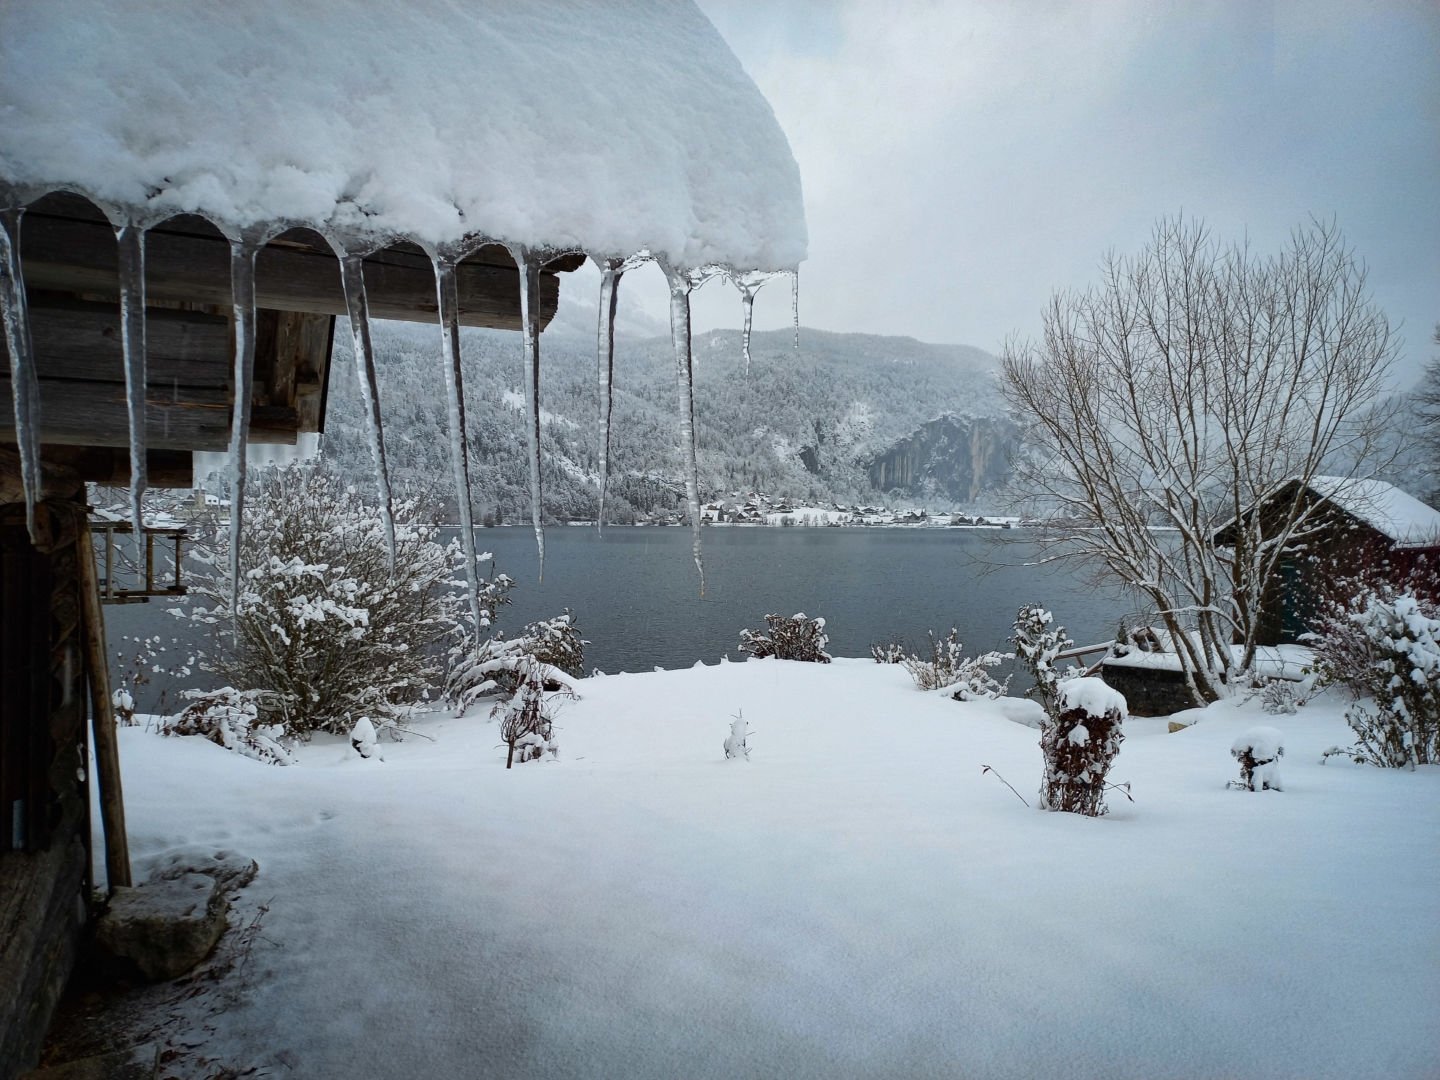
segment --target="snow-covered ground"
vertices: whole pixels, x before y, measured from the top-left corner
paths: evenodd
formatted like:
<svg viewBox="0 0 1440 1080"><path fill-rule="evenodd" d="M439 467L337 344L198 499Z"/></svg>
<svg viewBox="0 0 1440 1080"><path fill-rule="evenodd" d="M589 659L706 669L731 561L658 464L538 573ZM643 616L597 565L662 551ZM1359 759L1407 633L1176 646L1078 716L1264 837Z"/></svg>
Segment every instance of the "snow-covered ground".
<svg viewBox="0 0 1440 1080"><path fill-rule="evenodd" d="M1256 703L1215 705L1177 735L1155 721L1131 721L1111 779L1132 782L1135 804L1114 793L1109 817L1090 819L1029 809L981 766L992 766L1033 803L1042 764L1025 702L961 704L916 691L902 668L844 659L826 666L769 661L585 680L556 720L561 760L506 770L489 715L419 719L425 737L382 746L385 762L363 761L338 739L310 744L297 767L265 767L203 741L121 731L131 848L145 861L191 842L234 849L260 861L246 904L270 903L236 1005L211 1019L206 1054L274 1076L627 1077L1421 1077L1440 1073L1433 1023L1440 1010L1440 768L1386 772L1319 757L1346 736L1339 701L1318 700L1292 716L1264 717ZM1284 733L1283 793L1225 790L1238 772L1229 747L1243 730L1263 721ZM722 744L741 710L750 730L751 760L724 761Z"/></svg>

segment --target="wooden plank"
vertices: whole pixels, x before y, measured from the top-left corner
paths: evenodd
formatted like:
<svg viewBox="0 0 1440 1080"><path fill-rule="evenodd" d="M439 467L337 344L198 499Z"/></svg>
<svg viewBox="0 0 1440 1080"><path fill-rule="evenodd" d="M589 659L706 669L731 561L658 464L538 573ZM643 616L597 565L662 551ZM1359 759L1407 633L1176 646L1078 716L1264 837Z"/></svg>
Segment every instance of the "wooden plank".
<svg viewBox="0 0 1440 1080"><path fill-rule="evenodd" d="M25 215L22 240L24 274L28 288L109 295L117 293L117 254L113 231L107 224L46 214L43 204ZM160 227L149 231L146 242L147 296L156 301L185 301L196 304L230 304L231 296L228 243L218 237ZM256 296L260 308L346 315L337 258L307 245L271 243L257 257ZM373 317L427 322L438 317L434 272L422 254L388 248L365 259L366 290ZM461 325L519 329L519 282L515 268L469 258L457 268ZM547 271L541 278L540 313L542 328L553 316L558 298L558 277ZM570 266L573 257L555 265ZM483 257L495 258L493 247Z"/></svg>
<svg viewBox="0 0 1440 1080"><path fill-rule="evenodd" d="M41 440L47 443L77 446L126 447L130 438L123 383L41 379L40 384ZM223 388L187 387L181 400L159 395L153 387L147 397L146 416L148 446L155 449L186 450L223 450L228 444L230 409L229 391ZM14 425L9 373L0 374L0 439L13 439Z"/></svg>
<svg viewBox="0 0 1440 1080"><path fill-rule="evenodd" d="M73 475L78 483L85 481L108 485L125 486L129 483L129 456L127 447L75 447L50 445L43 449L42 468L64 470L63 475ZM151 488L193 488L193 457L188 451L148 449L147 454L147 478ZM0 445L0 491L5 481L4 465L5 455L15 453ZM76 491L73 486L62 494L69 495Z"/></svg>
<svg viewBox="0 0 1440 1080"><path fill-rule="evenodd" d="M108 890L132 885L118 753L118 742L112 703L104 622L91 532L87 522L77 541L83 611L85 660L91 700L92 730L102 827L104 838Z"/></svg>
<svg viewBox="0 0 1440 1080"><path fill-rule="evenodd" d="M60 295L38 291L30 297L29 308L38 374L43 378L124 382L123 353L118 305L76 300ZM147 381L153 386L228 386L231 337L228 319L203 313L151 308L147 310ZM0 336L0 370L9 370L8 349Z"/></svg>

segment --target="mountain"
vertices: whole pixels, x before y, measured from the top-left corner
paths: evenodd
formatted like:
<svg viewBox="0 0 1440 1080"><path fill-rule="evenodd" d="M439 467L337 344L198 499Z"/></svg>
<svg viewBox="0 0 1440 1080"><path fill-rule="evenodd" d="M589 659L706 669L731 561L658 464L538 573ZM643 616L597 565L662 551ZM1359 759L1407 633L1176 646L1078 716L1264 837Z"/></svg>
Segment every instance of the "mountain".
<svg viewBox="0 0 1440 1080"><path fill-rule="evenodd" d="M909 338L835 333L805 329L797 351L790 331L759 332L752 337L752 364L745 375L739 331L719 330L697 334L693 341L696 427L702 497L754 489L799 502L880 500L883 489L955 503L980 503L1002 481L1007 429L992 355L968 346L924 344ZM674 511L684 503L674 354L668 337L623 338L617 342L608 517L619 522ZM513 521L529 514L518 334L468 329L461 333L475 506L481 517ZM595 516L601 443L594 335L561 327L542 336L542 468L547 518L582 519ZM445 396L441 376L438 329L413 324L377 323L373 329L389 466L394 477L447 497L450 490ZM372 469L351 356L338 334L322 452L338 469L359 479ZM880 489L873 482L876 461L893 461ZM919 484L894 484L902 462Z"/></svg>
<svg viewBox="0 0 1440 1080"><path fill-rule="evenodd" d="M947 414L921 425L916 431L869 458L865 466L872 488L883 493L901 492L924 501L944 501L970 504L1003 485L1008 479L1012 457L1019 445L1019 427L1006 417L969 417Z"/></svg>

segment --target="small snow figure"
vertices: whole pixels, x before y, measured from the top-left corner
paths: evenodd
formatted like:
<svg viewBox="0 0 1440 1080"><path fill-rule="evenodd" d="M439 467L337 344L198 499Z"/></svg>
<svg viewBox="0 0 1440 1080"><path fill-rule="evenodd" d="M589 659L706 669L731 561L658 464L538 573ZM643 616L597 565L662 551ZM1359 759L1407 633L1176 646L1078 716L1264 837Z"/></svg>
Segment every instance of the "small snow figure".
<svg viewBox="0 0 1440 1080"><path fill-rule="evenodd" d="M1229 782L1228 786L1240 788L1251 791L1283 790L1278 769L1278 759L1283 757L1283 735L1277 728L1266 726L1258 726L1247 730L1232 743L1231 754L1241 765L1241 780Z"/></svg>
<svg viewBox="0 0 1440 1080"><path fill-rule="evenodd" d="M367 758L377 757L378 741L376 731L369 717L362 716L357 720L350 733L352 746L362 757Z"/></svg>
<svg viewBox="0 0 1440 1080"><path fill-rule="evenodd" d="M730 734L724 741L724 750L726 759L733 760L740 759L749 760L750 750L746 742L749 732L748 723L743 719L743 711L733 717Z"/></svg>

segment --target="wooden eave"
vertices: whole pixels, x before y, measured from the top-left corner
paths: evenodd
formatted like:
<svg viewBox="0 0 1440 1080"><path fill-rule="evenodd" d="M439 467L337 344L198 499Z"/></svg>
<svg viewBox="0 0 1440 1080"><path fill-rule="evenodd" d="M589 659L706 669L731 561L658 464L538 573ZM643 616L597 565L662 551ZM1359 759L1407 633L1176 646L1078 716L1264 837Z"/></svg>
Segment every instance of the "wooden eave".
<svg viewBox="0 0 1440 1080"><path fill-rule="evenodd" d="M125 482L129 443L119 311L118 252L113 229L99 209L81 196L55 193L28 209L23 218L21 251L40 386L41 441L48 459L60 451L65 464L90 481ZM179 216L150 229L146 234L147 354L147 437L153 484L189 485L188 469L178 467L178 455L227 447L234 399L230 246L216 228L197 216ZM251 442L294 443L300 433L322 432L335 317L347 313L337 257L320 235L297 227L263 247L256 260L257 332ZM380 249L363 260L367 299L372 318L433 322L439 317L431 260L415 245L402 241ZM461 325L520 329L519 277L515 262L504 246L484 245L456 266ZM538 313L542 329L554 315L559 295L558 273L576 269L585 257L569 254L552 261L541 274ZM14 441L8 354L0 338L0 441Z"/></svg>

